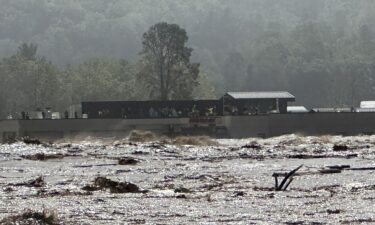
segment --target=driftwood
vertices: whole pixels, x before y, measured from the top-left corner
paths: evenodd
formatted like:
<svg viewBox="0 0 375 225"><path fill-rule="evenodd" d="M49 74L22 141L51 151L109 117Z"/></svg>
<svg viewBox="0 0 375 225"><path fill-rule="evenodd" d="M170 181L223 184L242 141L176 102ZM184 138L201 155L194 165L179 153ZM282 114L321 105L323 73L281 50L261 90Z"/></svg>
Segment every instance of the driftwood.
<svg viewBox="0 0 375 225"><path fill-rule="evenodd" d="M293 170L289 172L276 172L271 175L275 178L275 191L285 191L289 186L293 180L294 175L295 176L307 175L320 174L329 174L340 173L344 170L358 171L362 171L375 170L375 167L355 167L353 168L349 165L339 165L325 166L328 168L317 170L319 171L303 172L297 173L297 171L304 165L300 165L300 166ZM278 177L284 177L284 178L280 184L279 183Z"/></svg>
<svg viewBox="0 0 375 225"><path fill-rule="evenodd" d="M140 190L138 186L132 183L128 182L121 182L113 181L105 177L97 177L94 181L92 185L87 185L82 188L83 190L88 191L95 191L100 190L109 189L111 193L145 193L148 191L146 190Z"/></svg>
<svg viewBox="0 0 375 225"><path fill-rule="evenodd" d="M139 161L131 157L124 157L119 159L118 160L118 164L121 165L136 165Z"/></svg>
<svg viewBox="0 0 375 225"><path fill-rule="evenodd" d="M375 170L375 167L357 167L355 168L349 168L348 170L358 171L367 170Z"/></svg>
<svg viewBox="0 0 375 225"><path fill-rule="evenodd" d="M330 174L337 173L341 173L342 169L335 169L329 168L331 169L323 169L319 170L319 173L324 174Z"/></svg>
<svg viewBox="0 0 375 225"><path fill-rule="evenodd" d="M331 170L345 170L358 171L375 170L375 167L374 166L362 167L352 167L349 165L335 165L333 166L328 166L326 167L330 169Z"/></svg>
<svg viewBox="0 0 375 225"><path fill-rule="evenodd" d="M274 173L273 176L275 179L275 190L278 191L285 191L291 183L293 181L293 177L296 173L303 165L300 165L300 166L293 170L288 173ZM284 174L284 178L280 184L279 186L278 178L279 176L283 176Z"/></svg>
<svg viewBox="0 0 375 225"><path fill-rule="evenodd" d="M76 168L84 168L99 167L113 166L117 166L119 164L115 164L111 163L112 164L95 164L79 165L74 165L71 167Z"/></svg>
<svg viewBox="0 0 375 225"><path fill-rule="evenodd" d="M332 169L340 169L338 170L350 169L351 168L350 165L334 165L332 166L327 166L327 168Z"/></svg>

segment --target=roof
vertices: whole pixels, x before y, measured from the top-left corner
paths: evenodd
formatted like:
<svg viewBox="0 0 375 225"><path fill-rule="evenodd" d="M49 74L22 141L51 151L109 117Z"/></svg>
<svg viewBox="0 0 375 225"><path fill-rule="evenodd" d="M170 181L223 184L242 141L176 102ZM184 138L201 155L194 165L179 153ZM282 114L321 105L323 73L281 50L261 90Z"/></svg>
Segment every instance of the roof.
<svg viewBox="0 0 375 225"><path fill-rule="evenodd" d="M360 104L360 108L375 108L375 101L361 101Z"/></svg>
<svg viewBox="0 0 375 225"><path fill-rule="evenodd" d="M355 112L375 112L375 108L357 108L356 107Z"/></svg>
<svg viewBox="0 0 375 225"><path fill-rule="evenodd" d="M305 113L310 112L305 108L307 107L301 106L287 106L287 112L296 113Z"/></svg>
<svg viewBox="0 0 375 225"><path fill-rule="evenodd" d="M313 108L312 111L315 112L350 112L353 110L350 108Z"/></svg>
<svg viewBox="0 0 375 225"><path fill-rule="evenodd" d="M226 95L228 95L235 99L289 99L294 100L295 98L295 96L294 96L288 92L227 92Z"/></svg>

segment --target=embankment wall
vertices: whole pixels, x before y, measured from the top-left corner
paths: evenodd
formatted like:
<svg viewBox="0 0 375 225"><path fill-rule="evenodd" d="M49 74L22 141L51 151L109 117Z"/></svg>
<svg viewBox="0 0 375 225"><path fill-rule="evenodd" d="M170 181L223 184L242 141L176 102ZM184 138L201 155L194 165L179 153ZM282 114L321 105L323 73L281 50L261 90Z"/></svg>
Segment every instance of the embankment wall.
<svg viewBox="0 0 375 225"><path fill-rule="evenodd" d="M7 142L5 141L11 140L17 138L19 131L19 124L17 120L3 120L5 121L0 121L0 143Z"/></svg>
<svg viewBox="0 0 375 225"><path fill-rule="evenodd" d="M230 136L234 138L242 138L251 136L266 137L278 136L286 134L297 133L304 135L347 135L370 134L375 134L375 113L302 113L298 114L274 114L259 116L226 117L225 120Z"/></svg>
<svg viewBox="0 0 375 225"><path fill-rule="evenodd" d="M217 125L226 127L227 131L227 136L233 138L260 137L269 137L282 135L286 134L297 133L304 135L344 135L375 134L375 113L302 113L300 114L275 114L251 116L226 116L219 119ZM171 132L171 128L176 131L176 128L189 128L197 126L189 123L189 118L170 118L166 119L84 119L50 120L6 120L0 121L0 141L3 142L9 139L27 136L44 139L57 139L80 136L115 137L126 137L131 130L148 130L157 133L166 133Z"/></svg>

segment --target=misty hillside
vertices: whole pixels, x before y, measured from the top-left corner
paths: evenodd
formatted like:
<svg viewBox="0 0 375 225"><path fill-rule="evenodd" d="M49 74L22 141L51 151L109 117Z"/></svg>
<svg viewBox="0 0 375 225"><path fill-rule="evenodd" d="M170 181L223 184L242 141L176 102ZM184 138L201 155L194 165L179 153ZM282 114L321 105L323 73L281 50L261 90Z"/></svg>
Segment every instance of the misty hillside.
<svg viewBox="0 0 375 225"><path fill-rule="evenodd" d="M219 95L228 90L236 91L279 90L291 91L297 98L297 103L309 106L345 106L358 105L360 100L375 100L375 0L238 0L234 1L220 0L191 0L187 1L165 0L63 0L0 0L0 57L8 58L17 53L17 48L24 43L33 43L38 45L38 54L51 62L54 70L64 70L59 72L66 75L69 71L78 71L78 66L96 58L126 60L130 68L139 58L139 54L142 49L142 36L151 25L163 21L177 24L186 30L189 37L188 45L193 48L192 62L200 62L205 83L202 87L203 91L208 88L215 95ZM68 99L73 103L81 100L76 97L63 96L59 101L64 102ZM123 94L106 98L115 99L128 94ZM2 103L8 107L19 108L6 103ZM137 98L137 94L133 94L131 98ZM124 86L131 84L124 82Z"/></svg>

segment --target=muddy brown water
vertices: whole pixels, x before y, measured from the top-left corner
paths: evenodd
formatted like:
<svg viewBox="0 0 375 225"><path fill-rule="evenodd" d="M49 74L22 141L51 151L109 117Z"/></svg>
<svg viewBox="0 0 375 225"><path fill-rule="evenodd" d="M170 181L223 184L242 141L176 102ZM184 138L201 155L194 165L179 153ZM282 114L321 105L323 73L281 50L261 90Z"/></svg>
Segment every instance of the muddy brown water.
<svg viewBox="0 0 375 225"><path fill-rule="evenodd" d="M289 135L270 139L228 139L217 140L221 146L209 146L167 145L155 142L149 143L130 143L126 141L117 141L90 139L77 143L63 143L48 145L28 145L21 143L0 146L0 219L20 213L27 209L39 210L48 209L56 212L63 224L368 224L375 222L375 170L345 170L340 173L330 174L318 174L320 169L330 165L349 165L354 168L375 166L375 136L342 137L338 136L302 137L295 135ZM147 191L136 193L112 193L107 189L89 192L82 190L83 186L90 185L99 176L119 182L130 182ZM304 165L300 171L303 175L295 177L287 191L283 192L273 191L274 184L273 173L291 170L302 164ZM41 187L21 185L41 176L45 182ZM119 165L118 160L125 157L131 157L137 160L137 164L127 165ZM55 157L47 157L47 160L29 160L30 156L40 153ZM349 148L342 151L334 151L334 144L345 145Z"/></svg>

